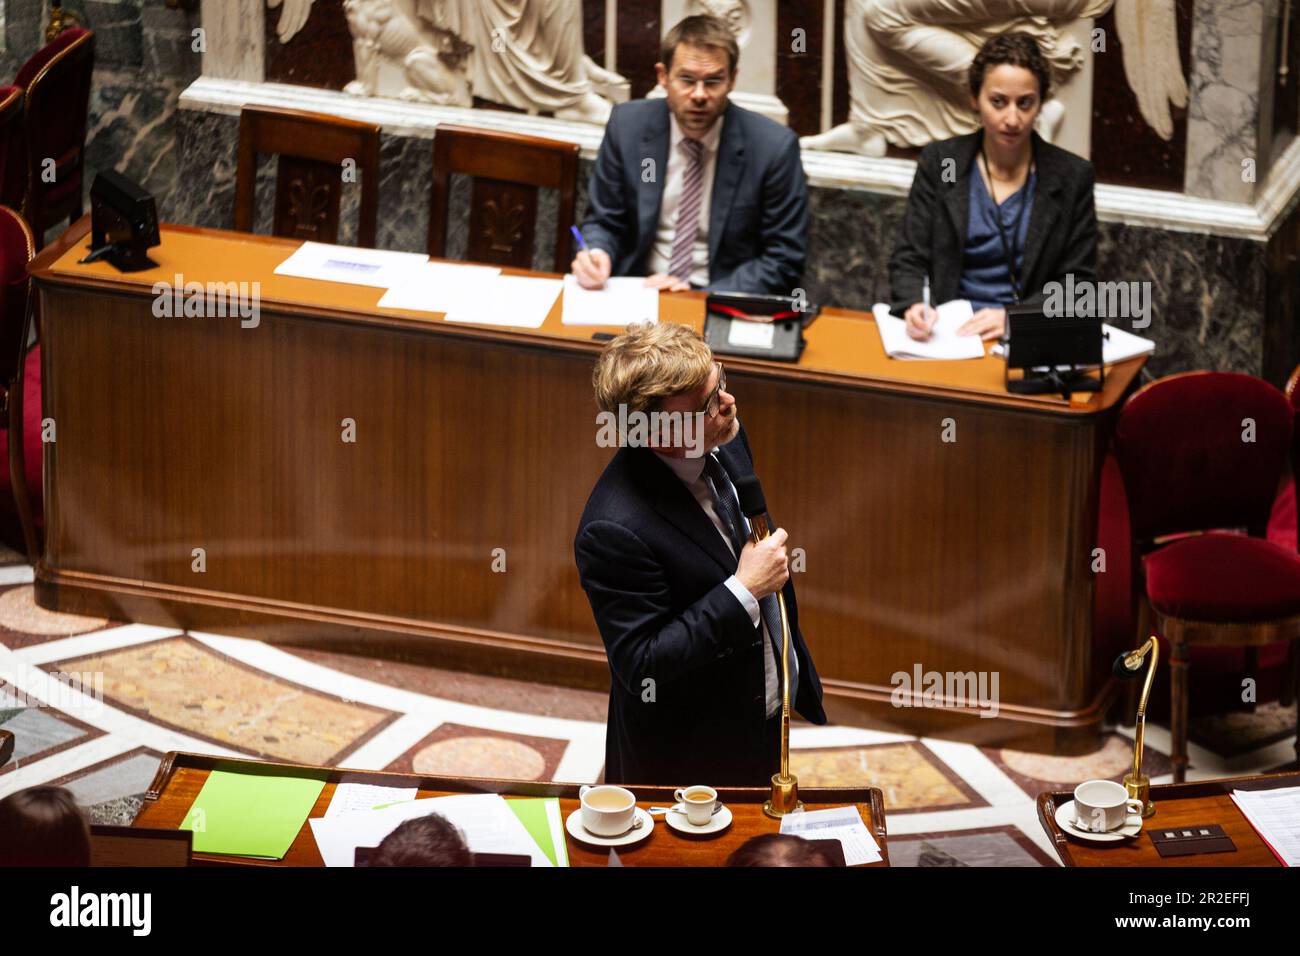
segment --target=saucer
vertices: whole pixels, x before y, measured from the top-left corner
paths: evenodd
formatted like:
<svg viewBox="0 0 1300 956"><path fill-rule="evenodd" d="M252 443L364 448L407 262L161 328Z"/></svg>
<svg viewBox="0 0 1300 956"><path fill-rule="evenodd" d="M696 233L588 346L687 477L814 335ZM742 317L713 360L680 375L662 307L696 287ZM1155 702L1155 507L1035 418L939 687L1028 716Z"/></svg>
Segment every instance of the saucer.
<svg viewBox="0 0 1300 956"><path fill-rule="evenodd" d="M697 826L690 823L684 812L678 812L674 809L664 814L664 818L669 827L683 834L693 836L707 835L717 833L725 829L732 823L733 815L729 808L723 804L705 825Z"/></svg>
<svg viewBox="0 0 1300 956"><path fill-rule="evenodd" d="M634 812L637 819L641 820L640 828L630 829L621 835L610 837L598 836L588 831L581 822L581 806L566 819L566 830L574 839L591 845L613 847L625 846L640 842L650 835L654 827L654 821L651 815L641 807L636 807Z"/></svg>
<svg viewBox="0 0 1300 956"><path fill-rule="evenodd" d="M1076 817L1074 801L1070 800L1063 803L1056 811L1055 820L1062 831L1075 838L1099 843L1119 842L1138 835L1142 828L1142 817L1134 814L1126 816L1124 824L1115 830L1100 833L1079 829L1075 824Z"/></svg>

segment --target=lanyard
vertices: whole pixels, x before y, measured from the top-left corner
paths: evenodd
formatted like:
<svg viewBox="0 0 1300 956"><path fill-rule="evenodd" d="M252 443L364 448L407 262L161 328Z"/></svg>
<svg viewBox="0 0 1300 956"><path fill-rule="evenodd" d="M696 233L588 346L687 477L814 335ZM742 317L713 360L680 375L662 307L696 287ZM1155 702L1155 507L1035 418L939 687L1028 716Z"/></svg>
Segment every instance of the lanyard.
<svg viewBox="0 0 1300 956"><path fill-rule="evenodd" d="M1021 302L1021 290L1015 263L1014 246L1008 243L1002 219L1001 209L997 202L986 156L982 147L980 154L983 160L985 173L988 180L988 189L994 208L994 216L1007 265L1012 289L1014 305ZM1027 191L1022 197L1012 237L1013 243L1019 236L1029 198ZM1026 178L1025 187L1029 185L1030 178L1034 173L1036 164L1031 157L1031 163Z"/></svg>

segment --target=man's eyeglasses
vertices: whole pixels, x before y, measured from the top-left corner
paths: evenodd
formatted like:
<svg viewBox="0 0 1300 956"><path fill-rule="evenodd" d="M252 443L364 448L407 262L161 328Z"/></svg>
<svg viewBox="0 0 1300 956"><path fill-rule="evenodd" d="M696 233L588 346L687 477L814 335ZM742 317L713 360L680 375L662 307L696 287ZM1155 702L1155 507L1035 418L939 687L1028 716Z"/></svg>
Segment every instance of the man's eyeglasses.
<svg viewBox="0 0 1300 956"><path fill-rule="evenodd" d="M710 418L714 417L720 412L720 393L725 390L726 384L726 380L725 371L721 362L715 362L718 372L718 383L716 387L710 395L708 400L702 411L705 414Z"/></svg>
<svg viewBox="0 0 1300 956"><path fill-rule="evenodd" d="M693 92L698 82L703 82L706 89L711 92L722 89L726 82L726 77L711 77L697 78L689 75L677 74L670 77L671 82L684 92Z"/></svg>

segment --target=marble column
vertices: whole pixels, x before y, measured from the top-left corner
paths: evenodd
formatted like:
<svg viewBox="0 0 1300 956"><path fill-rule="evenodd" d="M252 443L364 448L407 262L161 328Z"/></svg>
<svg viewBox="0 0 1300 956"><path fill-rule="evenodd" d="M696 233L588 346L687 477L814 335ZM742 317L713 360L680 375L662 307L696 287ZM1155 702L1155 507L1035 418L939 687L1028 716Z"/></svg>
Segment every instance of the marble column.
<svg viewBox="0 0 1300 956"><path fill-rule="evenodd" d="M1277 41L1278 0L1195 0L1184 189L1188 195L1247 204L1254 201L1257 185L1265 180L1265 165L1271 143L1271 96L1260 96L1272 90Z"/></svg>

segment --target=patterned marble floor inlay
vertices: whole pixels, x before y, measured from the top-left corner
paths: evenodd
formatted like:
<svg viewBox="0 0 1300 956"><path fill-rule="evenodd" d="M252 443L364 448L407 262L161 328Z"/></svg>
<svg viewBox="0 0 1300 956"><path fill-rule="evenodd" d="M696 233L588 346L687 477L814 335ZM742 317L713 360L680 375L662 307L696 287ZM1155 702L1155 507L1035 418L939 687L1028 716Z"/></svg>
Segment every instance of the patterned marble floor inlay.
<svg viewBox="0 0 1300 956"><path fill-rule="evenodd" d="M191 638L180 636L57 663L57 668L78 672L103 672L104 700L129 711L260 757L312 764L333 764L397 716L374 707L351 702L265 674L224 658Z"/></svg>
<svg viewBox="0 0 1300 956"><path fill-rule="evenodd" d="M0 768L0 796L44 782L68 787L93 822L126 824L134 819L163 754L171 749L236 754L293 762L443 775L595 782L603 775L605 694L304 649L280 649L261 642L45 612L33 604L30 566L0 557L0 725L15 733L15 758ZM803 787L880 787L887 808L890 858L894 866L1058 866L1058 860L1037 818L1034 798L1045 789L1068 789L1089 777L1121 778L1131 761L1131 729L1120 728L1089 755L1064 757L969 745L865 728L797 724L792 730L792 767ZM1295 710L1263 702L1254 714L1234 713L1192 722L1190 776L1192 780L1277 770L1294 758ZM89 706L85 696L39 703L46 674L63 671L102 675L103 706ZM1145 768L1156 784L1170 782L1169 730L1153 722L1147 728Z"/></svg>
<svg viewBox="0 0 1300 956"><path fill-rule="evenodd" d="M984 801L928 750L919 744L910 742L861 747L791 750L791 770L805 787L849 788L873 786L881 788L887 812L924 809L931 810L984 805Z"/></svg>
<svg viewBox="0 0 1300 956"><path fill-rule="evenodd" d="M551 778L565 749L566 741L487 731L453 724L444 724L384 769L440 776L467 776L537 780Z"/></svg>

